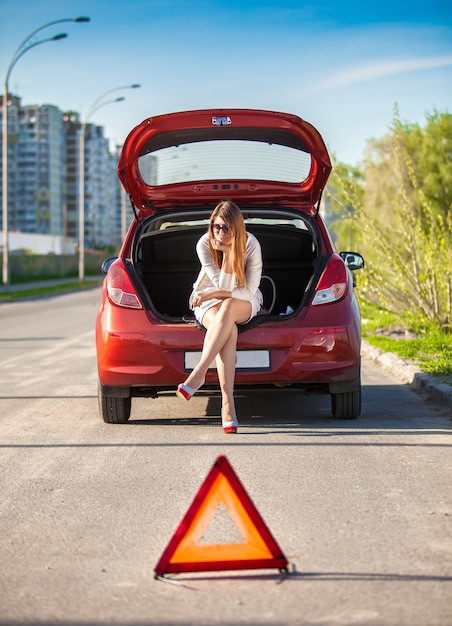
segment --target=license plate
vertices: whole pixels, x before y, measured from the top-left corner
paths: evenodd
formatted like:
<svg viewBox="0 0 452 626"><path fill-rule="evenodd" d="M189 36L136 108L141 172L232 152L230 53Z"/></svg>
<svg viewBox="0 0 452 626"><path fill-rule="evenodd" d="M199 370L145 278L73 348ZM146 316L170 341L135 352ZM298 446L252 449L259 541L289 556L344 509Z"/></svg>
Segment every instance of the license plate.
<svg viewBox="0 0 452 626"><path fill-rule="evenodd" d="M270 369L270 354L268 350L241 350L237 352L236 366L236 370L266 370ZM202 352L196 351L185 352L184 366L186 370L191 370L198 364ZM215 361L213 361L209 369L216 369Z"/></svg>

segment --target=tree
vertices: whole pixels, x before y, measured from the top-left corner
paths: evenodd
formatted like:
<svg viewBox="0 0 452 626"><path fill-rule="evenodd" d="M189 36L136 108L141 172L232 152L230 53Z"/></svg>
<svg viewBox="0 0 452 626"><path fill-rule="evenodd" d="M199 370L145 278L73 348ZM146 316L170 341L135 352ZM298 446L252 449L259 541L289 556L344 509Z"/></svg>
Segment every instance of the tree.
<svg viewBox="0 0 452 626"><path fill-rule="evenodd" d="M353 233L360 232L360 242L356 247L366 257L366 268L360 292L368 299L396 312L410 311L421 318L445 328L450 328L452 309L451 269L452 265L452 174L450 166L452 151L452 115L436 113L428 117L425 129L417 125L401 124L396 111L392 132L378 141L369 141L362 182L360 176L353 176L353 170L341 164L334 179L331 204L343 207L352 207Z"/></svg>
<svg viewBox="0 0 452 626"><path fill-rule="evenodd" d="M409 134L410 139L420 142L416 145L407 145L414 164L414 172L426 198L430 203L435 214L442 215L446 220L452 209L452 115L440 113L436 111L432 114L427 116L427 124L423 131ZM404 131L402 126L400 132Z"/></svg>
<svg viewBox="0 0 452 626"><path fill-rule="evenodd" d="M425 197L430 203L435 214L441 214L445 219L452 209L452 114L435 112L426 116L427 122L423 128L418 124L403 123L400 119L397 107L395 107L393 124L389 133L379 140L369 140L367 145L365 182L366 204L369 211L373 211L384 217L390 212L393 198L397 195L401 177L408 185L413 173ZM408 191L411 195L412 209L421 217L421 201L412 188ZM404 159L396 159L403 151L409 155L411 174ZM398 153L395 152L395 142L398 147Z"/></svg>
<svg viewBox="0 0 452 626"><path fill-rule="evenodd" d="M359 228L355 216L356 210L361 206L363 198L363 173L360 168L337 162L334 166L324 195L327 208L327 221L336 243L337 247L343 250L353 250L359 240Z"/></svg>

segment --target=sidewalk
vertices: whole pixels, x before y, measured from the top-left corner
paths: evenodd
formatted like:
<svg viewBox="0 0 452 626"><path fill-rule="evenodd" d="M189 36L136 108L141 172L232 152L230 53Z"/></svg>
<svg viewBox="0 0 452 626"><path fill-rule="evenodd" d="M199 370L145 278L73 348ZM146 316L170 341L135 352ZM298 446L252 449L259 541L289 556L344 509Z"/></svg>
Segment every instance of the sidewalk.
<svg viewBox="0 0 452 626"><path fill-rule="evenodd" d="M387 353L369 344L363 340L361 352L365 356L373 360L390 373L398 380L409 385L420 392L425 399L434 403L451 411L452 418L452 385L442 382L435 377L425 373L417 366L411 362L405 360L392 353Z"/></svg>

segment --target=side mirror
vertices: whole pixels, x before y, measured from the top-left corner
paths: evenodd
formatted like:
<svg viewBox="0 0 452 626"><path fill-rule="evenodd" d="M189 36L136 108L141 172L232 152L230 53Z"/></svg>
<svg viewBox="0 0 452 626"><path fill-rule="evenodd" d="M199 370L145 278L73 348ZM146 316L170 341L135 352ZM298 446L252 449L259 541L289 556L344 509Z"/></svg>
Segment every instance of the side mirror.
<svg viewBox="0 0 452 626"><path fill-rule="evenodd" d="M112 264L116 261L118 257L112 257L107 259L102 263L101 268L101 269L104 274L108 274L107 273Z"/></svg>
<svg viewBox="0 0 452 626"><path fill-rule="evenodd" d="M359 253L347 251L339 253L345 264L351 271L363 268L365 264L364 259Z"/></svg>

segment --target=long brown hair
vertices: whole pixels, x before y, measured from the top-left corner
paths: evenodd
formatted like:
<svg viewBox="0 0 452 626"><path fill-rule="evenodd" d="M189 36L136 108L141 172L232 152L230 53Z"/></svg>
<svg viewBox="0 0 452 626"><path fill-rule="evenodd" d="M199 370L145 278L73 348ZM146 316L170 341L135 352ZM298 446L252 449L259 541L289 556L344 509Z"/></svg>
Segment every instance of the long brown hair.
<svg viewBox="0 0 452 626"><path fill-rule="evenodd" d="M236 277L237 286L242 287L246 287L246 276L245 269L246 247L247 239L245 223L239 207L233 202L228 200L224 200L217 205L211 216L209 226L209 233L211 236L211 225L215 223L216 218L221 217L230 231L232 236L231 249L231 255L233 271ZM221 269L223 257L223 252L213 249L209 236L209 248L216 265Z"/></svg>

